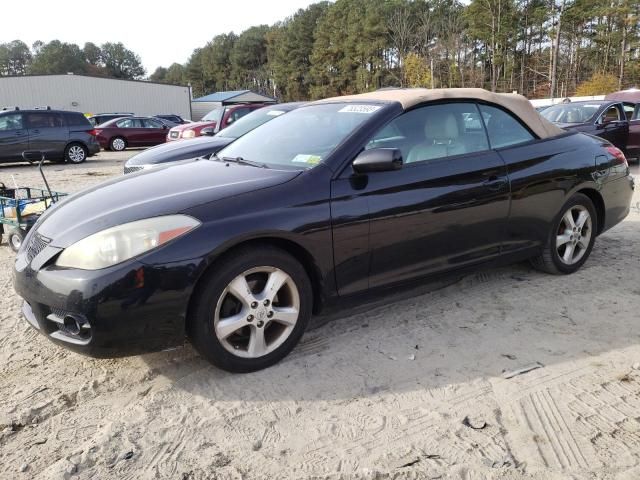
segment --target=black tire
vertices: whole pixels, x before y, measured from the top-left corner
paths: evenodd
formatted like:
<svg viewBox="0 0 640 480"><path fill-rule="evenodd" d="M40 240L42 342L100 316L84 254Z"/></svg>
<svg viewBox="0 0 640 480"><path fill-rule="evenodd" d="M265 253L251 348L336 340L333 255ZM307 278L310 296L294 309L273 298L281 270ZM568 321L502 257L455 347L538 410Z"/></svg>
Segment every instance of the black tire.
<svg viewBox="0 0 640 480"><path fill-rule="evenodd" d="M590 198L583 194L578 193L572 196L564 205L553 221L545 247L541 255L531 259L531 263L537 269L552 274L571 274L578 270L585 263L589 256L593 247L598 230L598 219L596 210ZM587 247L579 260L574 263L570 264L565 263L561 257L557 247L557 238L560 229L564 226L563 222L563 218L567 212L576 207L582 207L589 213L591 225L590 229L591 233Z"/></svg>
<svg viewBox="0 0 640 480"><path fill-rule="evenodd" d="M64 156L64 160L69 163L78 164L83 163L87 159L88 155L88 150L86 146L80 143L70 143L65 149Z"/></svg>
<svg viewBox="0 0 640 480"><path fill-rule="evenodd" d="M312 308L312 286L304 268L295 258L280 249L268 246L239 249L215 264L210 273L201 281L194 298L187 323L187 330L189 338L200 354L216 366L229 372L244 373L264 369L278 362L293 349L300 339L310 319ZM223 300L228 294L223 295L228 285L236 278L249 270L258 267L273 267L286 273L294 283L299 295L299 314L294 326L284 341L272 351L256 358L244 358L230 352L222 343L215 332L214 321L219 304L223 304ZM279 324L266 320L264 326L265 339L267 330L273 323L277 329ZM247 324L247 329L251 330L259 324ZM256 314L255 322L260 317Z"/></svg>
<svg viewBox="0 0 640 480"><path fill-rule="evenodd" d="M109 142L109 149L112 151L124 151L127 147L127 143L125 138L119 136L112 138Z"/></svg>
<svg viewBox="0 0 640 480"><path fill-rule="evenodd" d="M8 233L8 242L10 247L13 251L17 253L22 245L26 234L22 229L18 228L11 228Z"/></svg>

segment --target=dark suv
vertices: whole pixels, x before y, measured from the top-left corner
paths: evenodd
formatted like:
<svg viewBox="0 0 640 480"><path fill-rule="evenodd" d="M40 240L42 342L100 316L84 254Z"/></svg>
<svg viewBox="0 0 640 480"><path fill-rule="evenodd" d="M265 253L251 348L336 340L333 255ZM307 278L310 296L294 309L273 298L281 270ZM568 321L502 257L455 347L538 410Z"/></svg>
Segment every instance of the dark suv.
<svg viewBox="0 0 640 480"><path fill-rule="evenodd" d="M9 110L5 109L0 112L0 162L21 161L23 152L29 150L43 151L47 160L62 161L73 163L82 163L87 157L98 153L100 148L92 126L82 113L76 112L46 109L21 110L17 108Z"/></svg>

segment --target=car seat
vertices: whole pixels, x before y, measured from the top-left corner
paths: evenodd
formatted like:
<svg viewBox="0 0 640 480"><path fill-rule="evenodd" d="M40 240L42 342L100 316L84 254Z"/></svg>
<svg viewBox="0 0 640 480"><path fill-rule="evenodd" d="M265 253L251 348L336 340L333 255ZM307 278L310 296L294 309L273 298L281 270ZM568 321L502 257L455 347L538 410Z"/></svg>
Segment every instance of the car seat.
<svg viewBox="0 0 640 480"><path fill-rule="evenodd" d="M406 163L416 162L466 153L467 150L463 142L460 141L460 133L457 121L453 113L446 113L443 118L437 115L431 115L426 118L424 129L425 141L415 146L410 151Z"/></svg>

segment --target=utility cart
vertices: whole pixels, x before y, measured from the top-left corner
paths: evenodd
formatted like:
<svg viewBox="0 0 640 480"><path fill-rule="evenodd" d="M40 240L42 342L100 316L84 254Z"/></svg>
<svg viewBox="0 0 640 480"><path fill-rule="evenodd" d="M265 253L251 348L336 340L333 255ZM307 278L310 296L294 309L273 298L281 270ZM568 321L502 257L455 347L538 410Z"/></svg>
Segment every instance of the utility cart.
<svg viewBox="0 0 640 480"><path fill-rule="evenodd" d="M46 189L30 187L21 187L9 188L0 182L0 234L7 233L9 246L17 253L27 233L44 211L67 194L51 191L41 166L45 159L44 155L38 151L23 152L23 158L31 163L38 162L39 170L44 182Z"/></svg>

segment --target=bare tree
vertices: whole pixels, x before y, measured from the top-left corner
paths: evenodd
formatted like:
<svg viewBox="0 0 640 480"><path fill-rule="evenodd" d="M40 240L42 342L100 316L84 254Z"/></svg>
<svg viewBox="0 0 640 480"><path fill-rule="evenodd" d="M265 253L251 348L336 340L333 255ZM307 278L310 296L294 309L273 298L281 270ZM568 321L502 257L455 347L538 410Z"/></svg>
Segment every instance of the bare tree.
<svg viewBox="0 0 640 480"><path fill-rule="evenodd" d="M400 69L400 84L404 87L405 77L405 69L404 60L406 56L416 46L416 26L411 13L407 8L402 8L394 11L392 15L388 18L387 23L391 45L397 56L397 63Z"/></svg>

